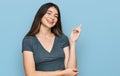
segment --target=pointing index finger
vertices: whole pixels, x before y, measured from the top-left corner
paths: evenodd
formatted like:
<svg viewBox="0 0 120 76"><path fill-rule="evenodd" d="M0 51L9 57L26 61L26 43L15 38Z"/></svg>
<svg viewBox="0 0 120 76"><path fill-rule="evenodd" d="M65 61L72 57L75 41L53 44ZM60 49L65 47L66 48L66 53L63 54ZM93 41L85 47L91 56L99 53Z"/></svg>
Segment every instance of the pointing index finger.
<svg viewBox="0 0 120 76"><path fill-rule="evenodd" d="M81 29L82 25L81 23L80 25L76 27L77 30Z"/></svg>

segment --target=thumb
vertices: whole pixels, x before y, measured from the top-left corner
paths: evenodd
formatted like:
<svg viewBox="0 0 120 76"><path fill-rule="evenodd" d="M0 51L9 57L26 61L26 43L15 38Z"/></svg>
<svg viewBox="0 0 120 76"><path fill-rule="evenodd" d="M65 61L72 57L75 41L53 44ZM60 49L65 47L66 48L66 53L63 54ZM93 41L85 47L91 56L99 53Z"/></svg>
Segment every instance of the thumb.
<svg viewBox="0 0 120 76"><path fill-rule="evenodd" d="M78 71L75 67L73 70L74 72L78 72Z"/></svg>

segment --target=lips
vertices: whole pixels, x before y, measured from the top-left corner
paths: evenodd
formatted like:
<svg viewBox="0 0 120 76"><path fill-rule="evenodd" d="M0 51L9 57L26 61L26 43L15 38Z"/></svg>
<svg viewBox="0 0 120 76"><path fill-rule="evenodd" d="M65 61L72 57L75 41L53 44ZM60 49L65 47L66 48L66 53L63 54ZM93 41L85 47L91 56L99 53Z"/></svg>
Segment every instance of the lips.
<svg viewBox="0 0 120 76"><path fill-rule="evenodd" d="M48 23L52 25L54 22L52 19L48 18L46 19L47 23Z"/></svg>

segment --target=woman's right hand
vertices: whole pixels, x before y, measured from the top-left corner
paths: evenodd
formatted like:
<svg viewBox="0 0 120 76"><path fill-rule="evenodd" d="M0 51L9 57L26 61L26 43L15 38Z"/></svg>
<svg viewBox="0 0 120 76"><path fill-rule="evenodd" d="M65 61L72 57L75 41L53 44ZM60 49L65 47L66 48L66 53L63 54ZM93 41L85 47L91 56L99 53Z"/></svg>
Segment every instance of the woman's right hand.
<svg viewBox="0 0 120 76"><path fill-rule="evenodd" d="M69 68L64 70L65 74L64 76L77 76L78 72L79 71L75 68Z"/></svg>

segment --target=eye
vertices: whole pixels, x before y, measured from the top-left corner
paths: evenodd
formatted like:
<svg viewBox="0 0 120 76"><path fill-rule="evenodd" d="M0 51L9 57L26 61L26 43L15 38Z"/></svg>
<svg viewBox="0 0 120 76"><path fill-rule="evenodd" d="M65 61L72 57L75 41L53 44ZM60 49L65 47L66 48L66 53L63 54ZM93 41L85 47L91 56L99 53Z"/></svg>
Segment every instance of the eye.
<svg viewBox="0 0 120 76"><path fill-rule="evenodd" d="M56 18L58 18L58 15L55 15Z"/></svg>
<svg viewBox="0 0 120 76"><path fill-rule="evenodd" d="M49 12L46 13L49 15L51 15L51 13Z"/></svg>
<svg viewBox="0 0 120 76"><path fill-rule="evenodd" d="M58 18L58 16L54 16L57 18Z"/></svg>

